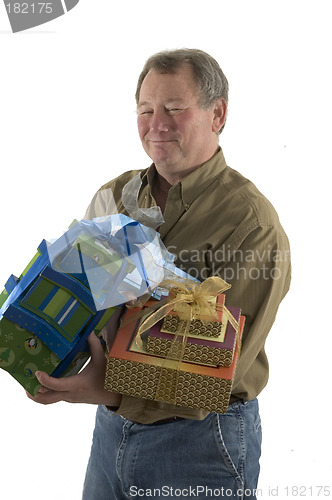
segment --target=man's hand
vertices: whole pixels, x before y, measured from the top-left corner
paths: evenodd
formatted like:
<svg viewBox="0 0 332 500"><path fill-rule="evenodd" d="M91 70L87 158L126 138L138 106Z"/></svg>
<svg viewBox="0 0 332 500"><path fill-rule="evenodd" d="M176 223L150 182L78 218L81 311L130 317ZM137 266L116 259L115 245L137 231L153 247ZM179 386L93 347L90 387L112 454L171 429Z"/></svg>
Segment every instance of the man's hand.
<svg viewBox="0 0 332 500"><path fill-rule="evenodd" d="M34 397L27 393L28 397L35 402L43 404L50 404L61 401L76 403L103 404L109 406L118 406L121 399L121 395L105 390L104 385L106 362L104 351L96 335L93 332L88 339L91 356L89 364L79 374L62 378L54 378L41 371L36 372L36 377L43 386Z"/></svg>

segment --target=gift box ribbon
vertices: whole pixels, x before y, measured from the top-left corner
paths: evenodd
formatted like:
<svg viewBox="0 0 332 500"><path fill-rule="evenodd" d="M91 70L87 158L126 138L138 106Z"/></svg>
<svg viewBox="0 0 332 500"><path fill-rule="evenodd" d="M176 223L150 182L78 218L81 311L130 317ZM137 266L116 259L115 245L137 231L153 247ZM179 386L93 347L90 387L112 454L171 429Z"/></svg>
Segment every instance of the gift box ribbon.
<svg viewBox="0 0 332 500"><path fill-rule="evenodd" d="M217 310L222 310L238 335L239 329L239 324L224 304L212 304L214 299L232 286L226 282L222 278L216 277L210 277L201 283L198 283L187 280L180 281L171 279L162 281L160 287L168 289L171 293L170 298L166 299L155 306L147 308L144 312L148 314L147 318L141 323L137 333L138 338L145 331L149 329L173 310L178 314L181 321L189 322L195 319L200 319L202 315L210 315L217 320ZM159 308L154 311L155 307Z"/></svg>

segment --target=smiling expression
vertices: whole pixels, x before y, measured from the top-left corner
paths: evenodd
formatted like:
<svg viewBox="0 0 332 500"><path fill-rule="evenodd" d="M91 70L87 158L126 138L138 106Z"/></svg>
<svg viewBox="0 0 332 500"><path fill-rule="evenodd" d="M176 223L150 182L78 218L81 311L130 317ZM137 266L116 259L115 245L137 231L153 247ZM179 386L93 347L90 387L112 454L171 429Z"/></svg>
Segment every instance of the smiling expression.
<svg viewBox="0 0 332 500"><path fill-rule="evenodd" d="M153 69L149 71L142 84L139 97L138 108L138 126L139 134L144 150L154 162L158 172L172 184L174 184L193 170L209 160L214 154L218 147L218 138L217 133L225 120L226 105L221 99L208 110L202 109L200 105L200 97L197 91L192 69L188 64L184 64L174 73L161 73Z"/></svg>

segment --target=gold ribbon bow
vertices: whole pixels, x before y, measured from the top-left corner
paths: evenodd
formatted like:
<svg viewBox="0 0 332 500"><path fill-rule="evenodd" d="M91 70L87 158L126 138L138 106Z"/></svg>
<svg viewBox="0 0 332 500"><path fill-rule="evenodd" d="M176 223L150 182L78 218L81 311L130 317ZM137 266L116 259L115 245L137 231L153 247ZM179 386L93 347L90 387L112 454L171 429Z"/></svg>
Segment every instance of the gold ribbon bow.
<svg viewBox="0 0 332 500"><path fill-rule="evenodd" d="M191 321L195 316L199 315L199 311L208 309L211 315L215 315L215 311L212 310L210 302L211 298L215 297L230 286L222 279L218 287L216 281L220 278L209 278L202 283L198 283L188 280L181 282L171 279L163 281L160 286L170 291L170 296L164 304L159 307L157 311L151 313L142 323L139 330L140 334L149 329L168 314L172 310L178 313L181 320Z"/></svg>
<svg viewBox="0 0 332 500"><path fill-rule="evenodd" d="M199 283L188 280L181 282L172 279L166 280L160 284L160 287L168 289L171 293L171 297L154 312L152 312L142 323L137 333L139 336L145 331L149 329L155 324L162 319L173 309L182 321L191 321L195 318L208 315L217 318L217 310L221 307L226 314L234 329L238 332L239 326L232 315L224 305L215 305L212 300L232 286L226 282L222 278L216 277L210 277L201 283ZM148 308L146 312L150 312Z"/></svg>

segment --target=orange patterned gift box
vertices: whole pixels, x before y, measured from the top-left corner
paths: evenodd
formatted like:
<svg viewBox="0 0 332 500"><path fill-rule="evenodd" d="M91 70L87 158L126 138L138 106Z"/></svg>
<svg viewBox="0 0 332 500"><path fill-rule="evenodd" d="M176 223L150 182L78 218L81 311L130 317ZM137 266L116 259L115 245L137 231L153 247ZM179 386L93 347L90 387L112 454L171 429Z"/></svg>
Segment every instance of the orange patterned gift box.
<svg viewBox="0 0 332 500"><path fill-rule="evenodd" d="M137 333L141 320L137 319L138 313L143 308L132 308L127 310L121 326L108 356L105 383L105 388L110 391L137 397L165 402L191 408L203 409L220 413L225 413L228 407L231 390L239 352L239 345L242 335L245 318L240 315L239 330L232 363L228 367L218 366L210 366L173 359L164 358L149 354L146 349L146 344Z"/></svg>

